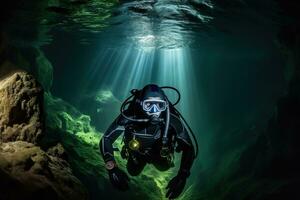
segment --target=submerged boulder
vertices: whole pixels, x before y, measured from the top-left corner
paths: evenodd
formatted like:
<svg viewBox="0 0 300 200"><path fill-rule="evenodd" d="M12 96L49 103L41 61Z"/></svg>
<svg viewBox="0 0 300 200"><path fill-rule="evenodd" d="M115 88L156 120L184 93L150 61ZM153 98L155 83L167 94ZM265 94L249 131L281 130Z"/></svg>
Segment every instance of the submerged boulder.
<svg viewBox="0 0 300 200"><path fill-rule="evenodd" d="M1 141L3 142L20 140L35 143L40 139L43 133L43 115L42 110L43 94L43 90L42 88L33 77L25 72L16 72L0 81L0 123Z"/></svg>
<svg viewBox="0 0 300 200"><path fill-rule="evenodd" d="M23 198L27 199L31 198L36 199L85 199L85 192L79 180L73 175L68 163L61 158L48 154L39 147L34 145L34 144L22 141L3 143L0 147L0 165L1 173L6 174L7 179L10 179L11 185L5 192L4 199L19 199Z"/></svg>
<svg viewBox="0 0 300 200"><path fill-rule="evenodd" d="M67 156L62 145L57 142L47 147L43 146L40 139L45 133L43 115L43 90L34 77L25 72L15 71L0 79L0 175L0 200L29 199L64 199L87 199L87 194L84 187L79 180L75 177L67 160Z"/></svg>

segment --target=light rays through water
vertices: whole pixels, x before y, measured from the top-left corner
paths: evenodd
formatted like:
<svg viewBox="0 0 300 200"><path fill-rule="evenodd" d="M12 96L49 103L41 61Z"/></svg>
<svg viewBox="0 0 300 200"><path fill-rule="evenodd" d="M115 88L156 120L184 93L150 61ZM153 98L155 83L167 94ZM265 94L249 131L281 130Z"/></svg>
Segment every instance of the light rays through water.
<svg viewBox="0 0 300 200"><path fill-rule="evenodd" d="M161 49L157 50L153 48L145 49L137 49L132 46L127 48L111 49L107 49L100 51L94 65L88 75L90 77L86 80L92 80L93 85L98 87L98 89L108 89L112 91L114 95L118 97L122 101L128 96L131 89L136 88L141 88L150 83L154 83L163 86L172 86L178 88L182 95L182 101L178 107L184 112L189 112L188 104L189 106L193 99L198 97L193 83L196 81L194 76L192 59L188 48L168 49ZM176 95L171 92L166 92L170 97L171 101L176 99Z"/></svg>
<svg viewBox="0 0 300 200"><path fill-rule="evenodd" d="M177 88L181 94L181 101L176 107L178 108L194 130L198 137L204 121L205 113L204 103L200 91L199 80L197 80L195 69L197 66L192 62L193 58L189 48L166 49L144 48L138 49L133 45L126 48L101 48L102 50L98 52L99 56L95 59L94 64L84 80L92 80L85 83L85 91L96 90L96 91L105 90L111 91L116 98L122 103L130 94L130 90L135 89L141 89L146 85L152 83L162 86L171 86ZM177 94L173 91L167 90L165 91L171 102L175 102L177 98Z"/></svg>
<svg viewBox="0 0 300 200"><path fill-rule="evenodd" d="M198 90L199 90L196 77L195 65L192 61L191 53L189 48L166 49L144 48L138 49L133 45L126 48L115 48L111 49L105 48L98 52L99 56L97 56L91 69L87 75L88 77L84 80L91 80L86 85L86 91L93 89L100 90L110 90L122 103L130 94L130 90L136 88L141 89L147 84L154 83L160 86L172 86L178 89L181 94L181 101L177 107L185 117L198 137L201 127L201 116L203 113L199 114L199 109L203 104L200 100ZM178 155L176 154L177 162L176 167L170 171L162 173L152 172L152 167L150 167L144 172L155 181L162 194L165 194L165 186L170 178L176 173L179 166ZM175 102L177 97L176 93L167 89L166 92L171 102ZM192 186L193 181L191 177L188 183L189 186ZM193 168L199 164L198 159Z"/></svg>

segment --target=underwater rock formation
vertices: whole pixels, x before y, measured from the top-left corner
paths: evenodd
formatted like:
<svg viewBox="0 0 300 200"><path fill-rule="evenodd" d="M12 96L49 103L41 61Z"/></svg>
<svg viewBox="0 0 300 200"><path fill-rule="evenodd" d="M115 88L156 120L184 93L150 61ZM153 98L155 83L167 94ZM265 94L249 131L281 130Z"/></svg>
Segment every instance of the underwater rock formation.
<svg viewBox="0 0 300 200"><path fill-rule="evenodd" d="M53 67L50 61L46 58L44 54L39 48L32 47L29 47L25 48L17 48L19 49L14 51L15 56L15 62L18 66L22 66L22 69L28 72L34 76L41 85L45 91L49 91L51 89L53 80Z"/></svg>
<svg viewBox="0 0 300 200"><path fill-rule="evenodd" d="M32 76L24 72L17 72L12 75L0 81L0 121L1 141L3 142L21 140L33 143L37 143L41 137L43 132L43 115L42 110L43 94L43 90Z"/></svg>
<svg viewBox="0 0 300 200"><path fill-rule="evenodd" d="M73 175L68 163L64 160L51 153L51 154L44 151L39 147L34 145L34 144L22 141L17 141L13 142L3 143L0 147L0 171L8 177L14 183L3 192L1 186L1 195L0 199L18 199L23 198L27 199L31 198L38 199L85 199L85 193L81 184L77 178Z"/></svg>
<svg viewBox="0 0 300 200"><path fill-rule="evenodd" d="M0 142L0 199L49 199L86 199L87 195L80 181L74 176L70 167L66 159L66 155L63 147L59 144L55 144L49 148L45 149L38 145L42 136L44 136L43 103L43 90L36 80L32 76L25 72L17 71L0 80L0 131L1 135Z"/></svg>

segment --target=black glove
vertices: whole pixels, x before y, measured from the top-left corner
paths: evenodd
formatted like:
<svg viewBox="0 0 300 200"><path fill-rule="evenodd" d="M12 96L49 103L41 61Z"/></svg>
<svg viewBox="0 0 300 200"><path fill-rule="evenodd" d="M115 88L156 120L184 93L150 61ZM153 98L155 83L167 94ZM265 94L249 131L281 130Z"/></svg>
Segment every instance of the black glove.
<svg viewBox="0 0 300 200"><path fill-rule="evenodd" d="M177 198L182 192L185 186L188 175L179 173L179 174L169 181L168 185L167 185L166 189L168 189L166 194L166 198L171 199Z"/></svg>
<svg viewBox="0 0 300 200"><path fill-rule="evenodd" d="M117 167L107 171L109 172L109 177L112 184L114 186L118 189L124 191L129 189L128 183L129 179L128 175Z"/></svg>

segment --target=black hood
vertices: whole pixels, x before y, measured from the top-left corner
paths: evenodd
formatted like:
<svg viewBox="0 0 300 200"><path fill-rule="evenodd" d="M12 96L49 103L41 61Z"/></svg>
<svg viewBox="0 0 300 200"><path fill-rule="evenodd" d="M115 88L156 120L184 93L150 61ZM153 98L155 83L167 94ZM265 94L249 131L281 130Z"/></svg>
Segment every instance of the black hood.
<svg viewBox="0 0 300 200"><path fill-rule="evenodd" d="M153 84L149 84L145 86L142 90L140 94L139 100L140 99L142 101L150 97L159 97L164 100L166 100L166 96L162 89L157 85Z"/></svg>

